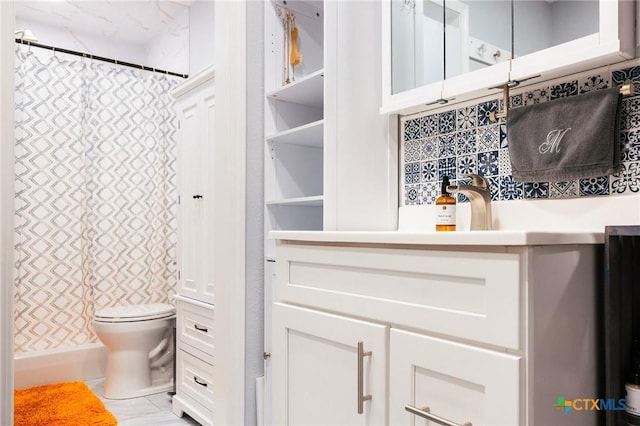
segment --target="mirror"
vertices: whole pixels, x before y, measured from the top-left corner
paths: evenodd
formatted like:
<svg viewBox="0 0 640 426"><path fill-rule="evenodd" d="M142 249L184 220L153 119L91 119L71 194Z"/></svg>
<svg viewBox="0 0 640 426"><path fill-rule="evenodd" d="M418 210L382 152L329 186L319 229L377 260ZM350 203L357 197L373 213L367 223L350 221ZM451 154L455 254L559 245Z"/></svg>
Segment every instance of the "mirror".
<svg viewBox="0 0 640 426"><path fill-rule="evenodd" d="M391 0L391 93L396 94L461 75L521 56L594 34L599 32L599 0Z"/></svg>

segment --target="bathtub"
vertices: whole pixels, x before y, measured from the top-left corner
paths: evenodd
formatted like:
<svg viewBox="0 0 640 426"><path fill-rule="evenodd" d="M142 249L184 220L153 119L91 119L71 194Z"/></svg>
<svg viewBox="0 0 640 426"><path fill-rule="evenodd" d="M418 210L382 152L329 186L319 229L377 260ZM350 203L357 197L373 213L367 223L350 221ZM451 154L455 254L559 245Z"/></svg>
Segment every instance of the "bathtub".
<svg viewBox="0 0 640 426"><path fill-rule="evenodd" d="M44 384L69 381L86 380L101 378L105 376L107 351L102 343L93 343L74 347L16 354L14 360L14 388L19 389Z"/></svg>

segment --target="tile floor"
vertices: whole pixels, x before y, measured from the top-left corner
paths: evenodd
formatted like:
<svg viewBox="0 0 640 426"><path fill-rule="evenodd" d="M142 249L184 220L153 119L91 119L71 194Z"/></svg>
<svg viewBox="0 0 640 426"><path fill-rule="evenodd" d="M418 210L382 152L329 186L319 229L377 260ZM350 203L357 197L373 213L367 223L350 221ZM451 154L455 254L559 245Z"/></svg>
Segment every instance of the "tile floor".
<svg viewBox="0 0 640 426"><path fill-rule="evenodd" d="M186 415L181 418L174 415L171 410L171 397L165 392L144 397L122 400L111 400L102 397L103 378L86 382L89 387L98 395L105 405L108 410L116 417L119 426L187 426L189 425L196 426L200 424Z"/></svg>

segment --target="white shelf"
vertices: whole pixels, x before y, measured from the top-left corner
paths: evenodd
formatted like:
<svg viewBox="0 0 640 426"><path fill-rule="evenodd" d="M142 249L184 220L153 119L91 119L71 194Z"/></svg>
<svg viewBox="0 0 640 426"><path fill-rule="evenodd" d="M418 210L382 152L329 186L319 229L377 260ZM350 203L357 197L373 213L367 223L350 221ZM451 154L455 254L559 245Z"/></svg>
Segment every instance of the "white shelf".
<svg viewBox="0 0 640 426"><path fill-rule="evenodd" d="M321 69L280 88L271 91L266 94L267 98L295 103L309 106L317 108L322 108L324 104L323 100L324 76L324 70Z"/></svg>
<svg viewBox="0 0 640 426"><path fill-rule="evenodd" d="M272 136L267 137L267 141L275 143L285 143L323 148L324 120L319 120L314 122L310 123L272 135Z"/></svg>
<svg viewBox="0 0 640 426"><path fill-rule="evenodd" d="M317 196L301 197L267 201L266 204L268 206L286 206L309 207L322 207L323 203L323 195Z"/></svg>

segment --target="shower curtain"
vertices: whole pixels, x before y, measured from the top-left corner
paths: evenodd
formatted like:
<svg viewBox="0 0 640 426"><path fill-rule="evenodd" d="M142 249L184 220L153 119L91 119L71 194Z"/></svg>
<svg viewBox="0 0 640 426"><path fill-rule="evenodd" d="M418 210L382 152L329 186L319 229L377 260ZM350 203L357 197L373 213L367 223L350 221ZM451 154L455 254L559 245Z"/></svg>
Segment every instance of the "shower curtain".
<svg viewBox="0 0 640 426"><path fill-rule="evenodd" d="M176 120L170 90L178 81L168 76L55 53L16 49L15 243L16 263L15 352L28 352L80 345L97 341L90 322L96 309L121 304L168 302L175 289L176 200L175 177L176 152L175 143Z"/></svg>

